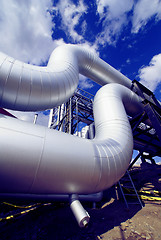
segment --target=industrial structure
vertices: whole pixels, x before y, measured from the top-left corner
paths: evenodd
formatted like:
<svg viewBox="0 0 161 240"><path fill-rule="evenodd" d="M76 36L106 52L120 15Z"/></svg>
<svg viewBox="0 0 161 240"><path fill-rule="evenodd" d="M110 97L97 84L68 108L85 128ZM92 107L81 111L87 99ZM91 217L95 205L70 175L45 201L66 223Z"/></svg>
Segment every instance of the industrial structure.
<svg viewBox="0 0 161 240"><path fill-rule="evenodd" d="M133 117L129 117L129 119L133 133L134 145L134 149L139 152L135 159L130 163L129 170L136 161L140 158L143 162L149 159L154 165L155 163L154 157L161 156L161 131L160 133L161 125L161 109L160 104L157 100L152 92L140 83L134 79L133 83L132 90L143 99L142 102L144 107L144 111L140 114ZM94 95L91 94L81 89L77 89L73 95L67 102L62 104L62 105L50 110L50 114L48 127L52 129L58 129L56 130L76 135L83 138L92 139L95 137L95 131L93 113L93 105ZM148 120L152 123L150 125L143 123Z"/></svg>
<svg viewBox="0 0 161 240"><path fill-rule="evenodd" d="M88 222L90 217L78 200L89 200L98 201L101 197L103 191L119 181L129 167L131 167L140 155L144 161L147 157L154 163L153 156L160 156L161 138L161 108L153 93L136 81L132 81L106 63L94 54L77 46L71 45L63 45L54 50L49 60L47 67L37 67L17 61L3 54L0 55L0 104L1 108L11 109L21 111L37 111L52 108L48 128L21 121L1 113L0 118L1 137L0 162L0 181L4 183L0 187L0 197L5 198L10 197L52 200L56 199L69 200L71 208L80 226L85 226ZM94 97L77 88L80 73L90 78L102 86ZM133 149L139 150L139 154L130 165Z"/></svg>
<svg viewBox="0 0 161 240"><path fill-rule="evenodd" d="M91 94L83 90L78 88L74 94L67 102L62 104L62 105L50 110L50 114L48 127L52 129L57 129L58 131L62 131L74 135L72 134L78 135L85 138L89 138L84 136L82 128L86 126L90 126L94 121L93 114L93 104L94 96ZM87 127L86 130L84 128L84 135L87 131ZM80 123L82 123L80 127L79 128Z"/></svg>

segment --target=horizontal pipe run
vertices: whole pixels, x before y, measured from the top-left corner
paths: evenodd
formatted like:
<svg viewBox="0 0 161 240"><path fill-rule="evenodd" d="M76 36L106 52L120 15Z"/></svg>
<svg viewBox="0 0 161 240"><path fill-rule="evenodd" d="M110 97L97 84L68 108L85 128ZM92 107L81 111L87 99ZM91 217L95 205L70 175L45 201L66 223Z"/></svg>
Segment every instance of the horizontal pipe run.
<svg viewBox="0 0 161 240"><path fill-rule="evenodd" d="M65 201L65 202L70 200L70 198L71 194L28 194L10 193L0 193L0 198L1 200L6 199L18 200L22 199L20 200L30 201L28 200L37 201L51 201L49 202L56 201ZM90 194L82 195L78 195L78 200L82 201L91 202L98 202L102 200L103 196L103 192L98 192L100 193Z"/></svg>
<svg viewBox="0 0 161 240"><path fill-rule="evenodd" d="M78 85L79 77L79 73L80 73L92 79L99 84L103 85L116 82L130 88L132 83L129 79L91 52L78 46L68 44L60 46L54 50L50 57L47 67L41 67L28 64L18 61L0 52L0 106L9 109L23 111L37 111L49 109L62 104L68 100L74 93Z"/></svg>

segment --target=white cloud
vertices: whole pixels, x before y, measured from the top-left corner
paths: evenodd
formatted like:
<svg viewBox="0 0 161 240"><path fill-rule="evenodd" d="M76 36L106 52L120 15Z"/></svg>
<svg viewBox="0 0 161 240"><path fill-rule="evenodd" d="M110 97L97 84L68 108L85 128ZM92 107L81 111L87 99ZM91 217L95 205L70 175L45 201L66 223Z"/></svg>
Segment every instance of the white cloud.
<svg viewBox="0 0 161 240"><path fill-rule="evenodd" d="M152 0L154 1L148 0L138 0L134 8L133 16L132 21L133 26L132 28L132 32L137 33L140 29L146 25L149 20L153 17L155 17L156 20L160 20L161 18L161 1L159 0Z"/></svg>
<svg viewBox="0 0 161 240"><path fill-rule="evenodd" d="M90 89L94 87L94 86L93 82L84 76L80 74L79 77L80 75L79 82L79 86L78 87L82 89Z"/></svg>
<svg viewBox="0 0 161 240"><path fill-rule="evenodd" d="M155 91L157 87L161 81L161 54L157 54L159 55L154 56L151 60L149 64L149 66L144 67L139 70L139 76L141 81L140 82L152 91Z"/></svg>
<svg viewBox="0 0 161 240"><path fill-rule="evenodd" d="M130 11L133 5L133 1L131 0L126 0L122 1L116 0L97 0L97 10L100 15L107 15L107 18L112 19L116 19L123 15L127 12ZM105 9L107 9L107 13L106 14Z"/></svg>
<svg viewBox="0 0 161 240"><path fill-rule="evenodd" d="M115 44L116 41L118 36L119 36L122 31L123 27L128 24L129 20L127 14L132 9L133 5L133 1L131 0L126 0L122 1L118 0L97 0L97 10L100 16L100 17L103 21L103 26L104 30L100 35L97 40L97 42L103 45L107 43L107 42L111 44Z"/></svg>
<svg viewBox="0 0 161 240"><path fill-rule="evenodd" d="M0 13L0 50L5 53L19 60L36 64L39 64L47 60L52 50L57 45L55 41L54 43L51 36L52 34L52 29L53 25L51 16L48 10L51 8L51 0L20 0L22 1L14 0L0 0L0 6L1 4Z"/></svg>
<svg viewBox="0 0 161 240"><path fill-rule="evenodd" d="M131 62L132 61L128 58L126 61L127 64L130 64Z"/></svg>
<svg viewBox="0 0 161 240"><path fill-rule="evenodd" d="M161 1L159 0L140 0L136 1L130 0L122 0L124 1L116 0L96 0L97 6L97 11L100 17L100 21L102 21L103 30L100 34L97 39L97 44L105 45L107 42L114 45L117 42L118 38L125 27L131 22L132 27L131 30L132 33L138 33L138 31L144 27L153 16L157 22L159 20L161 19Z"/></svg>
<svg viewBox="0 0 161 240"><path fill-rule="evenodd" d="M80 19L83 14L87 11L87 7L83 2L83 0L80 0L78 4L79 5L77 5L73 3L69 0L63 1L65 0L60 0L56 7L53 9L60 13L62 20L62 27L67 34L76 42L80 42L83 38L81 34L80 36L75 29L75 28L79 22ZM83 26L85 29L85 23L84 21Z"/></svg>

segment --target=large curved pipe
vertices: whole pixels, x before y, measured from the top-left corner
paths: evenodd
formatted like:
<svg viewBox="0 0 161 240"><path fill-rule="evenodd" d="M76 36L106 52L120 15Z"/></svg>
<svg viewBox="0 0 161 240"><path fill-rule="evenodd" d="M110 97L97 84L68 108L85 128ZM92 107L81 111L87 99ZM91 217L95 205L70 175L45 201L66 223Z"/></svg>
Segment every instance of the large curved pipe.
<svg viewBox="0 0 161 240"><path fill-rule="evenodd" d="M80 47L73 45L62 45L54 50L50 57L47 67L41 67L35 66L18 61L0 52L0 107L14 110L25 111L38 111L52 108L66 102L73 94L77 87L80 73L92 79L101 85L104 85L108 83L119 83L129 88L131 87L131 81L125 76L102 60L94 54Z"/></svg>
<svg viewBox="0 0 161 240"><path fill-rule="evenodd" d="M96 94L94 102L94 116L96 131L96 136L94 140L83 139L67 134L46 128L42 126L35 125L0 115L0 132L1 136L0 141L0 182L4 182L0 186L0 192L16 194L24 193L29 194L70 194L74 193L81 194L87 194L101 191L111 186L120 179L125 172L131 159L133 147L133 141L131 129L126 113L131 114L135 109L131 110L131 106L135 106L138 112L141 110L141 106L140 99L137 95L127 88L118 84L109 84L101 88Z"/></svg>

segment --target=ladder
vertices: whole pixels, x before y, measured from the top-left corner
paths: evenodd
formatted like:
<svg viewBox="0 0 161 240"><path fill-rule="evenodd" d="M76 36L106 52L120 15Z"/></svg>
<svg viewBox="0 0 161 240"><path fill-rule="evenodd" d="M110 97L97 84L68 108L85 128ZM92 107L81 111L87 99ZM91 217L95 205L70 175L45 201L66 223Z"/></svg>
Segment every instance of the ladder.
<svg viewBox="0 0 161 240"><path fill-rule="evenodd" d="M118 183L120 190L124 200L125 204L127 208L128 209L129 209L129 205L131 204L136 205L136 204L141 206L142 209L143 207L143 205L139 196L136 189L133 181L128 170L127 170L125 174L120 180ZM135 199L135 201L132 201L132 199Z"/></svg>

